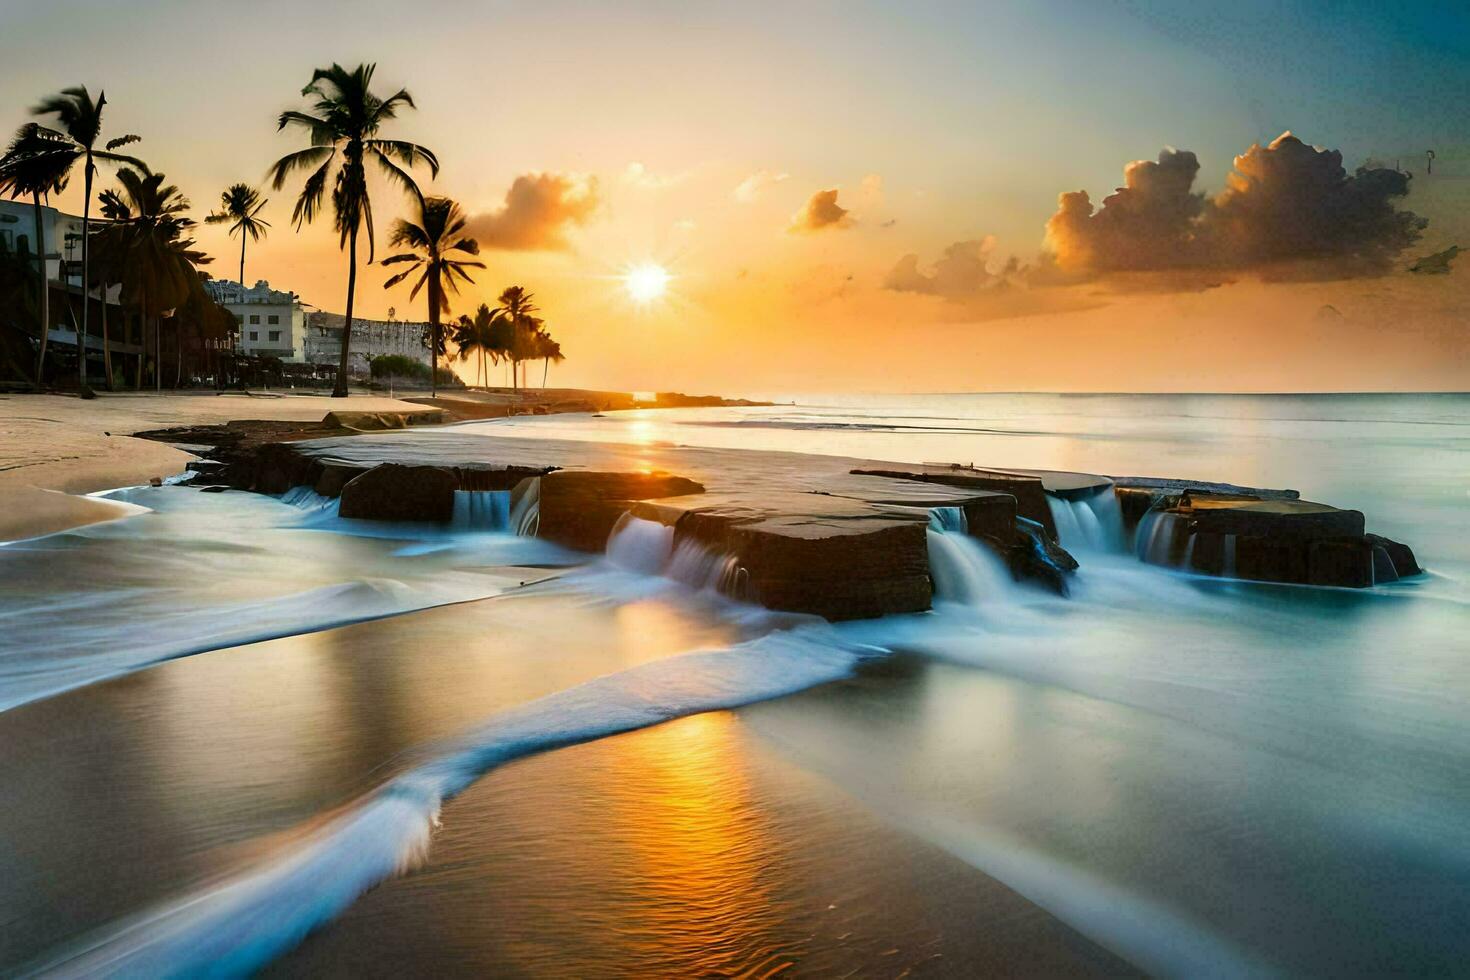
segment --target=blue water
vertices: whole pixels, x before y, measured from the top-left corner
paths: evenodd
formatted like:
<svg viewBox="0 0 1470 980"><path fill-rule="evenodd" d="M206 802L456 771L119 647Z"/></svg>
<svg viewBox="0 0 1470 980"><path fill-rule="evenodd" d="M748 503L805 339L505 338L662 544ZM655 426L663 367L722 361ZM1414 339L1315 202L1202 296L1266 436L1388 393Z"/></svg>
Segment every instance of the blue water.
<svg viewBox="0 0 1470 980"><path fill-rule="evenodd" d="M740 705L738 721L775 754L895 831L1002 882L1127 963L1163 975L1455 973L1470 955L1470 593L1470 399L1463 396L1138 396L942 395L771 408L627 413L476 424L498 434L807 451L877 458L1184 477L1299 489L1304 497L1365 510L1370 528L1413 545L1427 574L1365 591L1285 587L1202 578L1140 563L1110 535L1074 536L1082 567L1070 599L1006 581L986 555L936 515L930 550L944 561L935 613L835 626L771 615L718 598L719 556L675 554L654 528L628 526L607 560L591 563L508 531L508 500L463 501L461 526L442 531L356 527L305 494L283 500L171 488L124 492L150 514L0 549L6 639L0 641L0 705L11 707L73 689L171 657L217 648L250 678L273 637L384 635L395 684L345 701L353 718L387 703L414 716L411 759L374 747L363 759L394 760L295 836L205 879L160 853L154 897L115 900L38 950L21 942L0 964L48 963L81 973L108 962L151 974L246 970L289 948L379 879L427 859L422 885L437 916L471 915L475 895L434 865L432 825L441 803L507 760L714 708ZM580 936L574 894L637 878L639 868L610 853L558 883L570 956L497 952L500 972L600 972L617 960L618 939ZM574 675L539 675L525 653L445 603L491 604L579 665ZM143 673L137 691L107 689L135 717L106 722L139 733L189 712ZM304 742L332 742L348 721L326 696L295 691ZM434 663L446 646L496 669L493 691L462 689ZM160 804L177 823L201 805L191 776L137 806L138 820ZM615 649L574 625L588 602L635 640ZM226 819L230 839L247 840L292 824L256 816ZM907 666L875 678L844 680L857 664L879 658ZM789 827L813 861L843 862L844 854ZM781 956L782 940L744 935L754 963ZM410 610L432 608L440 628L430 646ZM359 944L374 940L351 916L332 928ZM638 787L649 775L632 766L605 776ZM272 745L276 735L245 720L241 737ZM265 787L290 768L239 771ZM521 926L496 919L483 931L508 940ZM677 851L697 881L702 851ZM290 658L309 664L319 653L292 645ZM27 881L26 862L11 860L11 881ZM473 830L491 850L497 828ZM211 784L233 781L201 762ZM334 670L352 672L352 644ZM868 973L884 964L838 959Z"/></svg>

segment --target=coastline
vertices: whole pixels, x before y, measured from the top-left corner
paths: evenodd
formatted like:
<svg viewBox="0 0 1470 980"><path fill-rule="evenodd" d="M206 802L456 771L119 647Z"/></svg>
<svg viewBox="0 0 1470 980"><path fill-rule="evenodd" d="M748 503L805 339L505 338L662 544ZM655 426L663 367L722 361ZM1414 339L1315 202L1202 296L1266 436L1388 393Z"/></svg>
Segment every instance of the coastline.
<svg viewBox="0 0 1470 980"><path fill-rule="evenodd" d="M432 401L425 392L404 392L402 398L355 392L347 399L333 399L320 392L99 393L94 400L61 393L0 395L0 542L22 540L126 516L127 508L84 495L178 475L196 455L161 440L136 437L137 433L165 428L217 426L239 420L267 427L272 423L320 423L329 412L420 413L440 409L453 421L506 417L512 408L533 414L622 410L637 407L683 407L691 405L751 405L764 403L664 393L657 404L639 406L631 393L570 389L523 389L517 402L498 389L463 391L455 389Z"/></svg>

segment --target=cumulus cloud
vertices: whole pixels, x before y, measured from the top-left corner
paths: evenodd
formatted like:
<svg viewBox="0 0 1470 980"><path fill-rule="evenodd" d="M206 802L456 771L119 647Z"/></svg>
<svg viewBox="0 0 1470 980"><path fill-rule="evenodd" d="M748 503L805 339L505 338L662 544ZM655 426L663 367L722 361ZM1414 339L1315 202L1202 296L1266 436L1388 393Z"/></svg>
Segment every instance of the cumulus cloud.
<svg viewBox="0 0 1470 980"><path fill-rule="evenodd" d="M795 232L815 232L830 228L835 229L850 227L852 222L848 209L841 207L837 202L839 192L836 188L815 192L800 210L793 216L789 230Z"/></svg>
<svg viewBox="0 0 1470 980"><path fill-rule="evenodd" d="M1012 259L1000 274L991 271L990 260L994 244L993 235L982 239L956 242L947 247L928 272L921 270L918 257L915 253L903 256L889 272L882 285L889 290L934 295L956 300L970 298L1004 281L1004 272L1014 272L1016 260Z"/></svg>
<svg viewBox="0 0 1470 980"><path fill-rule="evenodd" d="M776 173L766 170L760 170L747 177L733 190L732 195L737 202L748 204L753 203L760 198L767 189L776 184L789 179L789 173Z"/></svg>
<svg viewBox="0 0 1470 980"><path fill-rule="evenodd" d="M1190 191L1200 166L1193 152L1165 149L1156 161L1135 161L1124 168L1125 186L1116 189L1096 212L1085 190L1060 194L1058 211L1046 224L1046 242L1064 272L1132 271L1177 265L1188 261L1196 220L1204 209L1204 194Z"/></svg>
<svg viewBox="0 0 1470 980"><path fill-rule="evenodd" d="M546 173L532 173L517 177L508 191L503 206L493 211L474 214L468 220L467 231L482 247L509 250L564 250L570 247L566 235L569 229L585 225L597 211L601 203L596 178Z"/></svg>
<svg viewBox="0 0 1470 980"><path fill-rule="evenodd" d="M1388 168L1359 168L1354 176L1346 176L1340 151L1310 147L1287 132L1263 149L1258 143L1234 160L1234 170L1207 216L1208 243L1216 260L1225 264L1254 265L1287 260L1341 260L1366 269L1384 268L1403 250L1414 243L1427 222L1411 212L1398 210L1393 201L1407 194L1409 175Z"/></svg>
<svg viewBox="0 0 1470 980"><path fill-rule="evenodd" d="M1166 149L1156 161L1138 161L1125 167L1125 184L1095 209L1086 191L1063 193L1046 230L1046 244L1061 272L1084 277L1113 273L1194 270L1254 271L1269 277L1330 278L1384 272L1401 251L1416 241L1426 222L1413 213L1398 209L1394 201L1408 193L1408 175L1389 168L1362 167L1349 177L1339 152L1306 145L1288 131L1265 147L1255 144L1235 159L1225 190L1211 200L1192 188L1200 165L1192 152Z"/></svg>

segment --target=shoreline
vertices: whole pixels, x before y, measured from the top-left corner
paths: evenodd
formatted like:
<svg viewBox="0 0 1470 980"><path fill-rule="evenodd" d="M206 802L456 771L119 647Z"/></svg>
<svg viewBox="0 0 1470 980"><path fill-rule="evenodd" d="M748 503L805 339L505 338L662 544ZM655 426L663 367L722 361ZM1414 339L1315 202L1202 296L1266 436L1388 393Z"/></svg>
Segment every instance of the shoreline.
<svg viewBox="0 0 1470 980"><path fill-rule="evenodd" d="M768 403L661 392L662 404L638 404L631 393L572 389L522 389L516 402L506 396L510 389L450 390L431 400L426 390L404 392L398 397L354 391L348 399L333 399L323 392L241 392L99 393L95 399L83 399L73 393L53 392L0 394L0 544L23 540L126 516L126 509L85 494L143 484L180 473L199 456L158 439L140 438L138 433L167 428L223 426L238 422L271 432L271 438L290 438L279 423L321 424L329 413L424 413L439 409L449 422L506 417L512 408L530 409L520 415L705 405L750 406ZM345 435L350 430L332 429L311 433Z"/></svg>

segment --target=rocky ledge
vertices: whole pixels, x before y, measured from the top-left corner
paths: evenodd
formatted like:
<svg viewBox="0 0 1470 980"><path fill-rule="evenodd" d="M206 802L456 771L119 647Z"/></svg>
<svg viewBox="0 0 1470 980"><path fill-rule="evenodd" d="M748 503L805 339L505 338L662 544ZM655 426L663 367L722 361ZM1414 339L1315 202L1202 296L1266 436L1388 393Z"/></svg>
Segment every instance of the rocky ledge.
<svg viewBox="0 0 1470 980"><path fill-rule="evenodd" d="M727 568L718 584L726 593L776 609L811 613L838 620L926 610L934 597L927 536L940 508L951 515L946 533L968 533L1002 558L1017 580L1031 580L1064 594L1078 562L1059 539L1054 511L1058 500L1110 505L1124 537L1137 539L1141 558L1205 573L1311 584L1366 586L1418 571L1408 547L1365 533L1362 514L1302 500L1293 492L1184 481L935 464L911 465L822 456L662 446L607 445L498 436L478 426L427 431L393 427L344 438L340 418L329 437L266 441L244 438L218 442L210 460L196 464L203 483L276 494L301 485L340 499L342 517L394 521L449 521L456 491L510 490L539 498L539 536L582 551L601 552L621 520L635 518L672 527L672 549L694 544ZM191 430L182 441L203 442L205 433Z"/></svg>

